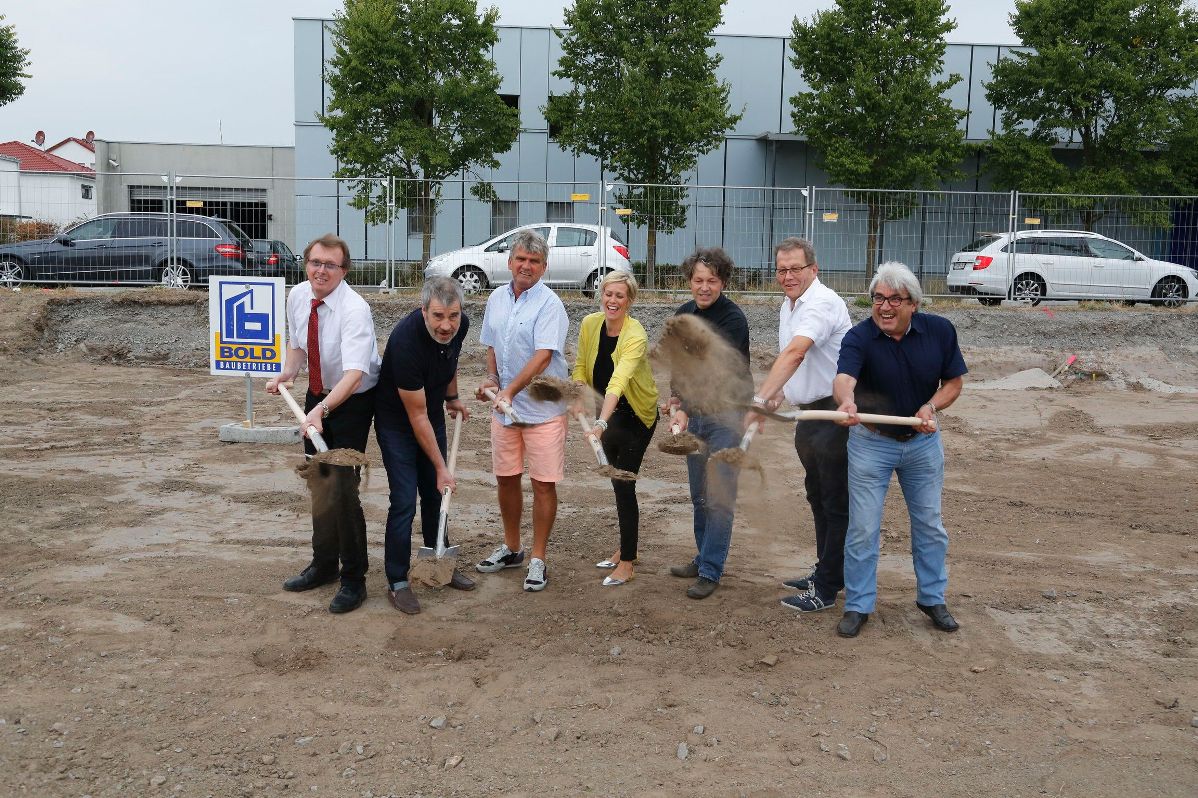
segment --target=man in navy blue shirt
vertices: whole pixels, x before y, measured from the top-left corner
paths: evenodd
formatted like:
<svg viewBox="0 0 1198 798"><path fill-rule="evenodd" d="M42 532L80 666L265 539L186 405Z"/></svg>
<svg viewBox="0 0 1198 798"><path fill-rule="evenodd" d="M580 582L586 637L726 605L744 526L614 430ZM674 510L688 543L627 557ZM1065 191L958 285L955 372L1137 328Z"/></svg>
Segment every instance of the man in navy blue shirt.
<svg viewBox="0 0 1198 798"><path fill-rule="evenodd" d="M408 582L412 526L419 494L424 546L435 547L443 489L457 487L446 463L445 413L469 415L457 392L458 360L470 324L462 309L462 289L455 279L441 277L428 280L422 289L421 306L397 324L390 336L383 356L375 409L375 430L389 481L390 499L385 538L385 565L390 601L395 608L410 615L420 612L420 605ZM473 581L455 571L450 586L462 590L474 589Z"/></svg>
<svg viewBox="0 0 1198 798"><path fill-rule="evenodd" d="M944 451L935 419L936 413L952 404L961 393L966 367L958 345L955 327L942 317L917 312L923 295L918 279L902 263L882 263L870 285L872 316L853 327L843 339L832 392L839 410L851 415L842 425L851 427L848 443L849 520L844 553L845 611L836 631L843 637L856 637L875 606L881 522L885 498L892 472L897 475L911 519L912 556L917 583L917 606L941 631L954 632L959 626L946 607L948 536L940 517L944 472ZM924 421L918 428L860 423L857 412L915 416Z"/></svg>

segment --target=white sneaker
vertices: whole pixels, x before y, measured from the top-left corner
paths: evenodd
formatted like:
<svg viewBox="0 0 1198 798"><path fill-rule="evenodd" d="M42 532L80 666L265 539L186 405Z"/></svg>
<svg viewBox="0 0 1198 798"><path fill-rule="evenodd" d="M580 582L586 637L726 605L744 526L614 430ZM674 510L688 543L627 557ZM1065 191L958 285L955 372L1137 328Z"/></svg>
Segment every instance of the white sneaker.
<svg viewBox="0 0 1198 798"><path fill-rule="evenodd" d="M523 561L525 554L523 549L513 553L505 544L501 544L490 556L476 564L476 570L485 573L497 572L506 568L518 567Z"/></svg>
<svg viewBox="0 0 1198 798"><path fill-rule="evenodd" d="M524 591L542 591L546 586L547 580L546 567L544 561L538 558L531 558L524 583Z"/></svg>

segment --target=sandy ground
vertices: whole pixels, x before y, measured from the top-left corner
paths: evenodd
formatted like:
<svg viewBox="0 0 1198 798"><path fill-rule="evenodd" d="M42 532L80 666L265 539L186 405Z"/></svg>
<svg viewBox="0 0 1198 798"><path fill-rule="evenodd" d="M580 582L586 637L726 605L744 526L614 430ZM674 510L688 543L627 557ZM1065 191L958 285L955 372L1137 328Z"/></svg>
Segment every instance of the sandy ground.
<svg viewBox="0 0 1198 798"><path fill-rule="evenodd" d="M725 581L711 599L693 602L666 569L693 552L683 460L651 450L642 473L642 551L635 582L605 589L594 565L617 545L610 485L590 471L591 451L574 432L544 593L523 593L520 570L481 576L475 592L420 590L424 613L405 617L387 604L381 564L387 481L379 465L363 495L371 538L370 598L362 609L340 618L325 611L333 587L292 595L279 587L309 559L309 511L294 448L218 443L218 425L241 417L242 381L209 377L202 367L203 309L192 296L166 304L153 293L99 296L0 294L0 360L8 376L0 393L7 422L0 452L0 794L21 796L212 795L437 796L579 794L643 795L1018 796L1194 796L1198 789L1198 605L1194 474L1198 472L1198 323L1186 312L953 309L974 381L994 381L1032 368L1051 373L1072 352L1080 357L1059 388L969 390L943 417L949 461L943 509L951 537L949 604L963 628L951 637L937 632L916 609L905 512L895 485L885 515L878 611L855 641L834 636L840 609L802 617L780 606L780 579L804 574L813 557L812 531L789 427L773 423L754 443L769 480L745 475ZM484 556L499 538L484 422L466 424L451 530L467 563ZM751 312L757 369L768 363L777 310L766 304ZM392 325L412 300L391 298L374 304L380 330ZM283 422L282 407L260 393L259 423ZM652 333L670 309L642 307ZM481 374L481 354L472 346L466 373Z"/></svg>

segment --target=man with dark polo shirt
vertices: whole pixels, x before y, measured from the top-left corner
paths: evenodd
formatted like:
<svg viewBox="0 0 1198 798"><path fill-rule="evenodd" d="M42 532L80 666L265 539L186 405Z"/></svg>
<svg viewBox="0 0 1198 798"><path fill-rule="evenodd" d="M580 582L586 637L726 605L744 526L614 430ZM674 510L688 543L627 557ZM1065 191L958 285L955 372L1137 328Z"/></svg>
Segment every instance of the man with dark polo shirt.
<svg viewBox="0 0 1198 798"><path fill-rule="evenodd" d="M733 261L722 248L699 248L682 262L681 268L692 292L692 299L678 308L675 315L693 314L710 324L740 355L736 362L728 364L727 380L729 409L719 412L700 413L688 403L686 396L671 396L662 409L666 414L678 409L673 422L701 439L706 447L705 451L687 456L688 479L693 509L693 524L697 553L690 562L669 568L674 577L696 579L686 592L688 597L700 600L709 597L717 588L723 572L732 534L739 468L726 462L710 460L710 454L740 445L742 413L735 409L736 403L748 403L752 395L752 381L749 370L749 329L744 311L723 293L732 275Z"/></svg>
<svg viewBox="0 0 1198 798"><path fill-rule="evenodd" d="M462 289L456 280L442 276L429 279L422 288L421 306L398 323L390 335L383 357L376 402L375 431L389 481L390 501L385 534L385 568L391 605L408 615L420 612L420 604L408 581L413 521L419 494L424 546L436 547L439 516L443 489L457 487L447 466L445 411L468 418L468 411L458 396L457 369L462 345L470 324L463 312ZM462 590L474 589L474 582L455 570L450 586Z"/></svg>
<svg viewBox="0 0 1198 798"><path fill-rule="evenodd" d="M917 583L917 606L941 631L952 632L960 628L946 606L948 536L941 520L941 503L944 474L944 449L935 421L936 413L952 404L961 393L966 368L952 323L941 317L917 312L923 297L919 281L902 263L882 263L869 287L873 315L852 328L843 338L833 392L839 410L851 415L842 425L851 427L848 441L849 519L844 555L845 612L836 630L841 637L856 637L876 605L880 531L884 502L892 473L897 475L911 521L911 551ZM919 428L860 424L857 411L922 418Z"/></svg>

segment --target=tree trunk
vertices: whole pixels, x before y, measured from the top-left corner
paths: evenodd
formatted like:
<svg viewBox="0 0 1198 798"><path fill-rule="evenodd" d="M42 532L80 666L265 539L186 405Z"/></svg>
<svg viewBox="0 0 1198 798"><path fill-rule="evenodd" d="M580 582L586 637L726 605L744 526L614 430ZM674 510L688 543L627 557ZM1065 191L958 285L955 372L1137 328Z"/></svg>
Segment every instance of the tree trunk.
<svg viewBox="0 0 1198 798"><path fill-rule="evenodd" d="M422 238L422 267L427 266L431 256L431 247L433 228L433 222L431 188L429 181L421 181L422 196L417 201L417 207L421 216Z"/></svg>
<svg viewBox="0 0 1198 798"><path fill-rule="evenodd" d="M876 202L870 201L868 205L868 225L866 271L867 280L872 279L876 270L879 232L881 224L881 206Z"/></svg>
<svg viewBox="0 0 1198 798"><path fill-rule="evenodd" d="M648 222L646 257L646 288L651 290L656 288L656 277L655 273L656 259L656 251L657 221L656 217L651 215Z"/></svg>

